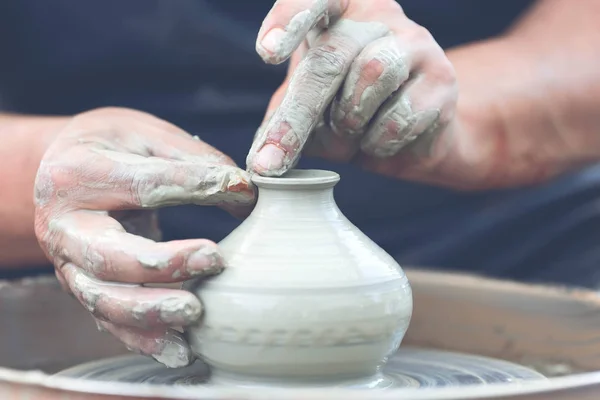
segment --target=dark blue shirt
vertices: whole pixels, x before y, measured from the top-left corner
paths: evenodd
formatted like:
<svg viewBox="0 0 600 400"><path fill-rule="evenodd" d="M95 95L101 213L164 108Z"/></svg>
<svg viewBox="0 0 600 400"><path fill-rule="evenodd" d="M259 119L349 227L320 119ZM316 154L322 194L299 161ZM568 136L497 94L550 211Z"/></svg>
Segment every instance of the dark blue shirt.
<svg viewBox="0 0 600 400"><path fill-rule="evenodd" d="M0 104L3 110L25 113L70 115L100 106L124 106L146 111L173 122L230 155L242 168L254 133L262 118L270 96L284 78L286 67L265 65L254 51L256 32L274 0L109 0L90 2L71 0L5 0L0 3ZM590 217L596 218L597 174L592 170L539 187L517 190L480 193L463 193L381 177L348 165L331 164L321 160L303 159L300 166L333 169L343 176L335 193L339 206L350 219L402 263L486 272L493 275L532 280L564 269L555 244L563 246L563 253L579 249L587 239L572 243L573 229L580 229ZM532 2L523 0L485 2L478 0L406 0L401 3L407 15L430 30L441 45L445 48L497 35L510 26ZM220 240L239 222L214 207L187 206L161 210L161 222L167 239L198 237Z"/></svg>

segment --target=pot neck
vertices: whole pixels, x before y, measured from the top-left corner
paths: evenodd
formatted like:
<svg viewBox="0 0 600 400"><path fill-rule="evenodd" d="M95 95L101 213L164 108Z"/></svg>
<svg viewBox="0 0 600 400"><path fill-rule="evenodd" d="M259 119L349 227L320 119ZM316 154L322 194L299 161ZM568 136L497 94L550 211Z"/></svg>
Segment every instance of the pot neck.
<svg viewBox="0 0 600 400"><path fill-rule="evenodd" d="M256 214L275 216L279 218L287 216L291 218L323 218L329 216L339 216L340 212L334 200L334 187L339 180L339 175L333 172L317 170L292 170L282 178L253 177L253 181L258 188L258 200L254 212Z"/></svg>
<svg viewBox="0 0 600 400"><path fill-rule="evenodd" d="M336 219L340 217L341 213L335 202L333 194L333 188L320 189L314 190L305 189L293 190L285 190L263 188L259 189L258 200L255 208L252 214L263 217L282 219L296 219L309 220L317 219L321 220Z"/></svg>

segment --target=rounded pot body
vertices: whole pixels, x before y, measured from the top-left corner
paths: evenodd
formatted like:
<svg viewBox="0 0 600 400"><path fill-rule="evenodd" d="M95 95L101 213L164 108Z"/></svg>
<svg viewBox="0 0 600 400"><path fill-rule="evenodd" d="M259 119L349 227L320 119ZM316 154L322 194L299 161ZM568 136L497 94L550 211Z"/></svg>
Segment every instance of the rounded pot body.
<svg viewBox="0 0 600 400"><path fill-rule="evenodd" d="M317 170L293 170L283 177L271 178L255 176L253 180L259 189L258 202L252 214L219 245L229 266L220 275L198 283L193 290L203 303L205 311L202 322L188 330L188 337L195 353L210 365L215 379L282 384L293 384L315 382L334 383L376 376L388 356L397 350L408 327L412 313L412 292L406 276L395 260L352 224L341 212L334 201L333 188L340 178L336 173Z"/></svg>

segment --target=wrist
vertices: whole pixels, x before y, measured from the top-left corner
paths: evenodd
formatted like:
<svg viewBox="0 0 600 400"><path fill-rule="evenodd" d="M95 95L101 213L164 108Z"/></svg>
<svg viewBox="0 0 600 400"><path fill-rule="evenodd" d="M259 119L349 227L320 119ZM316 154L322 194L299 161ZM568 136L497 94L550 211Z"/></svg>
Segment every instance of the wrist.
<svg viewBox="0 0 600 400"><path fill-rule="evenodd" d="M507 145L502 149L518 160L530 159L532 164L551 176L600 160L600 119L597 111L600 107L600 55L593 40L600 32L597 22L593 17L600 9L599 3L593 0L571 1L539 1L502 37L452 51L452 61L456 63L461 87L459 106L459 114L472 130L487 134L490 127L500 131Z"/></svg>
<svg viewBox="0 0 600 400"><path fill-rule="evenodd" d="M488 154L496 160L494 167L509 183L530 184L546 180L554 176L600 159L600 137L596 134L600 121L596 116L600 97L600 91L592 93L599 79L588 74L573 75L560 69L568 55L560 52L537 52L535 44L530 38L515 33L506 36L454 49L447 53L456 70L459 86L459 98L457 110L457 119L462 129L459 134L471 149L495 149Z"/></svg>
<svg viewBox="0 0 600 400"><path fill-rule="evenodd" d="M521 118L527 115L521 115L522 107L539 110L543 95L536 90L531 90L535 85L536 78L531 68L528 53L519 42L509 37L500 37L451 49L447 54L456 71L459 90L458 107L457 114L464 122L477 128L505 127L510 130L522 123Z"/></svg>
<svg viewBox="0 0 600 400"><path fill-rule="evenodd" d="M10 114L0 114L0 135L3 139L3 144L0 148L0 169L9 173L0 174L0 191L2 199L0 203L0 218L3 222L0 228L0 267L17 267L21 268L43 264L47 261L37 242L34 231L34 215L33 192L34 182L40 162L46 150L51 144L60 130L68 121L70 117L58 117L30 116Z"/></svg>
<svg viewBox="0 0 600 400"><path fill-rule="evenodd" d="M26 155L27 160L34 164L38 164L41 159L62 128L72 118L63 116L37 116L14 114L0 114L0 135L7 139L9 144L5 149L16 156L22 157L24 153L15 154L9 150L16 148L27 150Z"/></svg>

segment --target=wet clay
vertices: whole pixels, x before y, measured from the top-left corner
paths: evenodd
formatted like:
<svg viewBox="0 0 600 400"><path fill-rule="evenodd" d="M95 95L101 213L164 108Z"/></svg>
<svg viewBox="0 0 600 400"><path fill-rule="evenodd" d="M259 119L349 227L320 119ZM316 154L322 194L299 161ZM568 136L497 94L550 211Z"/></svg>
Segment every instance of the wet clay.
<svg viewBox="0 0 600 400"><path fill-rule="evenodd" d="M434 388L521 382L547 379L536 371L509 362L473 355L413 348L406 348L399 351L387 364L378 376L365 381L358 380L346 382L342 385L348 388L363 389ZM126 356L97 361L74 367L61 372L56 375L96 381L142 383L161 385L175 385L240 386L257 389L260 385L250 381L229 380L222 382L211 377L209 368L203 362L198 362L192 366L175 370L166 368L140 356ZM321 386L332 387L329 382L315 381L298 386L317 387Z"/></svg>

